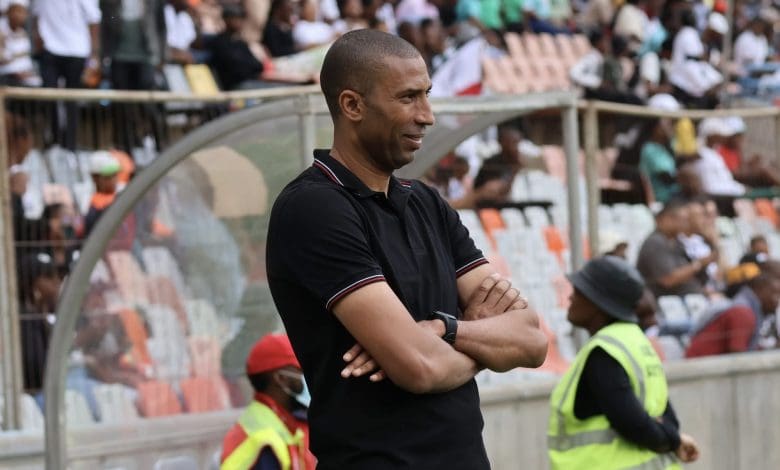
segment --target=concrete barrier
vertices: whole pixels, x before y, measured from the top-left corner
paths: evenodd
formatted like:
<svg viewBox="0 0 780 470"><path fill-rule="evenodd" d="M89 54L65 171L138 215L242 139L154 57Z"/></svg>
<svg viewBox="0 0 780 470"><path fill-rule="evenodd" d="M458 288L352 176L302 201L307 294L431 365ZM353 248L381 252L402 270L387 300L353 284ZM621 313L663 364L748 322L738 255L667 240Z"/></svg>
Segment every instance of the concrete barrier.
<svg viewBox="0 0 780 470"><path fill-rule="evenodd" d="M696 437L702 449L701 461L687 468L706 470L767 470L780 468L780 352L761 352L675 362L667 365L671 399L684 431ZM187 455L200 462L203 469L211 468L211 459L218 448L224 433L239 415L237 411L145 419L119 426L94 425L68 432L69 452L74 469L124 468L128 470L152 468L155 461L166 456ZM555 379L484 387L481 392L485 425L484 438L494 470L547 469L546 438L549 395L555 384ZM44 448L42 434L0 433L0 469L42 468Z"/></svg>

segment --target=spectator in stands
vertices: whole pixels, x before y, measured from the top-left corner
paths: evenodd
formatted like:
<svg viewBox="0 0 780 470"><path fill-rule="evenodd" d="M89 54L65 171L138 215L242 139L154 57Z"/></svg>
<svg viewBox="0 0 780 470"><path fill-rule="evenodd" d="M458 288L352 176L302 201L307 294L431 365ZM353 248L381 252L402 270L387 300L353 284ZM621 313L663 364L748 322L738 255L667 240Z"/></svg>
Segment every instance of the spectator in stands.
<svg viewBox="0 0 780 470"><path fill-rule="evenodd" d="M264 64L257 59L241 35L246 17L244 10L240 5L224 5L222 14L225 25L225 30L215 37L210 43L211 59L210 64L216 75L222 89L228 90L252 88L260 88L268 86L260 81L261 75L264 70Z"/></svg>
<svg viewBox="0 0 780 470"><path fill-rule="evenodd" d="M165 5L162 0L103 0L101 4L103 11L102 36L103 56L110 60L111 82L113 88L121 90L149 90L155 88L155 70L160 69L165 60L166 48L166 22Z"/></svg>
<svg viewBox="0 0 780 470"><path fill-rule="evenodd" d="M263 32L267 23L271 0L242 0L241 2L245 9L247 16L242 33L243 37L248 44L252 45L261 43Z"/></svg>
<svg viewBox="0 0 780 470"><path fill-rule="evenodd" d="M633 104L641 104L642 102L637 96L628 90L628 85L624 78L621 62L621 58L628 53L626 41L621 36L613 36L611 42L607 35L600 31L592 31L589 38L593 48L570 69L570 77L573 83L584 88L584 98Z"/></svg>
<svg viewBox="0 0 780 470"><path fill-rule="evenodd" d="M707 264L698 276L708 293L714 295L721 290L722 284L718 262L718 233L714 224L708 224L704 205L701 201L693 200L687 203L688 217L683 230L678 236L686 255L690 259L709 259L714 257L713 261Z"/></svg>
<svg viewBox="0 0 780 470"><path fill-rule="evenodd" d="M624 259L627 259L628 242L624 237L612 230L601 230L599 233L599 255L604 256L613 256Z"/></svg>
<svg viewBox="0 0 780 470"><path fill-rule="evenodd" d="M466 191L464 195L458 199L449 199L448 201L454 209L474 209L485 206L491 206L500 205L507 202L511 193L512 179L511 173L502 168L495 166L483 166L475 178L471 189Z"/></svg>
<svg viewBox="0 0 780 470"><path fill-rule="evenodd" d="M42 221L45 226L46 231L42 239L46 242L46 251L63 277L69 273L71 267L78 257L78 248L75 237L75 233L72 223L73 218L70 213L71 209L60 203L46 205L42 217Z"/></svg>
<svg viewBox="0 0 780 470"><path fill-rule="evenodd" d="M363 13L363 5L361 0L336 0L340 14L340 18L333 23L333 27L336 32L340 34L361 29L369 28L369 24L365 19Z"/></svg>
<svg viewBox="0 0 780 470"><path fill-rule="evenodd" d="M19 280L20 312L20 339L21 343L24 383L25 391L36 393L42 390L46 357L52 326L46 315L55 312L62 280L52 259L47 253L35 253L26 255L20 259L18 273Z"/></svg>
<svg viewBox="0 0 780 470"><path fill-rule="evenodd" d="M524 22L527 30L538 34L542 33L555 34L567 34L571 32L567 28L561 27L553 23L551 0L527 0L522 2L523 14Z"/></svg>
<svg viewBox="0 0 780 470"><path fill-rule="evenodd" d="M263 43L270 53L272 57L279 57L293 54L297 51L295 45L293 34L293 18L294 6L291 0L273 0L269 12L269 19L265 27L263 34Z"/></svg>
<svg viewBox="0 0 780 470"><path fill-rule="evenodd" d="M761 235L755 235L750 240L749 249L742 257L739 262L740 264L751 263L761 264L769 260L769 247L765 236Z"/></svg>
<svg viewBox="0 0 780 470"><path fill-rule="evenodd" d="M619 8L615 16L614 23L612 30L613 35L625 38L629 44L629 48L635 52L639 50L645 39L645 35L648 28L649 22L648 16L645 12L648 2L645 0L626 0Z"/></svg>
<svg viewBox="0 0 780 470"><path fill-rule="evenodd" d="M309 450L308 442L309 432L306 417L310 399L301 368L286 335L270 334L260 339L252 348L246 362L246 374L254 390L254 398L237 422L226 434L223 441L221 459L221 469L259 469L263 470L297 468L314 469L316 460Z"/></svg>
<svg viewBox="0 0 780 470"><path fill-rule="evenodd" d="M591 0L585 3L585 7L577 17L577 23L580 29L584 31L604 30L611 24L614 16L615 9L614 0Z"/></svg>
<svg viewBox="0 0 780 470"><path fill-rule="evenodd" d="M780 280L766 273L760 273L745 284L730 303L714 305L699 318L691 333L691 340L686 352L686 357L696 357L741 352L758 349L761 326L768 315L774 314L780 300Z"/></svg>
<svg viewBox="0 0 780 470"><path fill-rule="evenodd" d="M687 203L700 201L707 198L707 194L704 190L702 180L693 163L688 162L678 168L676 178L677 185L676 190L669 200L686 202Z"/></svg>
<svg viewBox="0 0 780 470"><path fill-rule="evenodd" d="M411 44L422 53L424 46L423 40L420 29L416 24L409 22L400 22L397 31L398 36Z"/></svg>
<svg viewBox="0 0 780 470"><path fill-rule="evenodd" d="M293 27L292 31L295 48L299 50L303 50L331 43L339 36L332 26L324 21L318 19L318 11L319 9L317 0L302 0L300 6L300 17Z"/></svg>
<svg viewBox="0 0 780 470"><path fill-rule="evenodd" d="M658 297L666 295L705 294L705 286L701 278L701 273L711 262L715 262L718 258L717 251L713 251L708 257L693 259L688 257L683 246L677 237L683 233L687 225L688 209L684 203L672 202L665 206L656 216L656 230L643 242L638 256L637 267L652 292Z"/></svg>
<svg viewBox="0 0 780 470"><path fill-rule="evenodd" d="M42 83L32 59L32 44L26 29L26 25L28 17L28 8L29 0L9 0L7 4L7 9L0 21L0 83L9 86L18 86L39 87Z"/></svg>
<svg viewBox="0 0 780 470"><path fill-rule="evenodd" d="M523 140L523 135L520 129L511 124L506 123L498 126L498 142L500 146L500 152L484 160L481 167L495 169L504 174L510 175L512 180L522 170L527 167L526 157L520 152L520 145Z"/></svg>
<svg viewBox="0 0 780 470"><path fill-rule="evenodd" d="M426 0L401 0L395 9L395 15L398 23L407 22L418 25L425 19L439 19L439 12L435 5Z"/></svg>
<svg viewBox="0 0 780 470"><path fill-rule="evenodd" d="M745 187L735 180L734 176L716 150L724 141L729 131L721 118L706 118L699 124L699 135L701 142L698 151L699 159L691 163L701 179L703 190L710 195L719 196L732 196L737 197L745 194Z"/></svg>
<svg viewBox="0 0 780 470"><path fill-rule="evenodd" d="M658 52L650 50L641 55L639 62L639 79L634 91L638 97L645 100L659 93L672 93L672 88L668 78L669 63L672 53L672 47L673 43L672 38L668 38L662 42Z"/></svg>
<svg viewBox="0 0 780 470"><path fill-rule="evenodd" d="M682 10L681 15L682 27L674 39L670 72L670 81L674 88L674 96L681 102L687 105L713 109L717 104L717 93L723 81L723 76L709 63L706 49L701 36L695 27L696 21L693 12L689 10Z"/></svg>
<svg viewBox="0 0 780 470"><path fill-rule="evenodd" d="M679 432L679 422L668 398L666 379L661 361L647 337L639 327L636 311L645 288L638 271L619 258L605 256L591 261L581 270L569 276L574 288L568 312L568 320L574 325L586 329L591 336L551 395L548 440L548 452L552 470L592 468L593 462L600 462L607 457L616 467L635 468L644 465L665 468L677 460L668 453L673 453L685 463L697 460L699 452L696 442L689 436ZM639 390L636 383L644 384Z"/></svg>
<svg viewBox="0 0 780 470"><path fill-rule="evenodd" d="M100 217L113 202L117 193L118 174L121 168L119 162L109 152L103 151L96 151L90 157L90 165L89 169L95 187L95 191L90 202L90 205L84 221L84 237L88 236Z"/></svg>
<svg viewBox="0 0 780 470"><path fill-rule="evenodd" d="M670 145L671 131L671 121L666 118L656 118L646 123L641 135L648 138L638 140L642 143L640 156L639 169L649 179L656 201L667 202L677 189L675 179L677 171L675 158Z"/></svg>
<svg viewBox="0 0 780 470"><path fill-rule="evenodd" d="M772 27L778 20L778 13L772 8L764 8L750 20L746 29L738 36L734 45L734 61L738 68L741 76L747 76L751 67L763 65L766 61L769 55L769 45L768 38L773 32Z"/></svg>
<svg viewBox="0 0 780 470"><path fill-rule="evenodd" d="M41 50L40 65L43 87L58 88L59 79L64 79L66 88L81 88L83 84L82 78L99 71L100 65L99 54L100 50L99 31L101 12L98 6L98 0L37 0L33 7L35 48ZM76 142L78 119L76 102L66 104L66 123L59 122L59 113L51 109L52 122L51 135L47 136L50 143L57 143L72 151L76 149Z"/></svg>
<svg viewBox="0 0 780 470"><path fill-rule="evenodd" d="M197 38L197 31L193 20L188 10L188 5L187 0L168 0L167 4L164 8L164 13L166 33L166 42L168 54L167 61L173 63L183 65L191 64L195 62L191 49L193 44Z"/></svg>
<svg viewBox="0 0 780 470"><path fill-rule="evenodd" d="M772 196L775 192L772 187L780 186L780 170L761 155L755 154L747 158L743 153L744 136L747 128L742 118L734 116L723 119L728 129L728 134L717 150L723 159L726 165L732 172L738 181L755 189L751 192L753 196Z"/></svg>
<svg viewBox="0 0 780 470"><path fill-rule="evenodd" d="M447 37L439 19L426 18L420 22L420 32L422 44L422 48L421 53L428 67L429 73L432 76L438 68L446 61L450 52L447 47Z"/></svg>
<svg viewBox="0 0 780 470"><path fill-rule="evenodd" d="M499 30L503 28L503 22L501 16L501 2L483 2L479 0L457 0L455 9L456 17L458 21L457 32L458 43L464 43L491 29Z"/></svg>

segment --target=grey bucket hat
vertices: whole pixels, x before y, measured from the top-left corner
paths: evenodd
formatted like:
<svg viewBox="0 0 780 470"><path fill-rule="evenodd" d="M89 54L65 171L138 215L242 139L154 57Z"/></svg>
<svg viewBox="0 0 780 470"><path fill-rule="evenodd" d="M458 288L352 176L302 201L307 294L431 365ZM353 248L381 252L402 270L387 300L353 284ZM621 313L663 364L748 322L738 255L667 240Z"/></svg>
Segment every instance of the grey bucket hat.
<svg viewBox="0 0 780 470"><path fill-rule="evenodd" d="M611 256L604 256L590 261L580 270L567 276L577 290L606 313L616 319L629 322L639 322L634 312L644 292L644 282L639 272L622 258Z"/></svg>

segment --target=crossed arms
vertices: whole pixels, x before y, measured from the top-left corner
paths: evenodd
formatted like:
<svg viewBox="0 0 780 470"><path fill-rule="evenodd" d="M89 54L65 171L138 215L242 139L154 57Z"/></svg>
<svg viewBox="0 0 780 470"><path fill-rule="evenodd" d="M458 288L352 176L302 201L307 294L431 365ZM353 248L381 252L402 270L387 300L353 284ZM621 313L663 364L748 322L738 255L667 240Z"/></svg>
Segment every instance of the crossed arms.
<svg viewBox="0 0 780 470"><path fill-rule="evenodd" d="M381 381L385 376L398 386L413 393L435 393L454 389L469 381L482 367L497 371L506 371L516 367L538 367L544 362L547 349L547 339L540 329L537 316L508 281L496 274L488 263L461 276L457 282L460 305L464 312L462 320L458 322L457 338L453 346L443 341L444 325L440 320L416 322L386 282L378 282L362 287L340 300L333 308L333 313L359 343L343 355L347 365L341 375L346 378L362 376L371 373L370 380Z"/></svg>

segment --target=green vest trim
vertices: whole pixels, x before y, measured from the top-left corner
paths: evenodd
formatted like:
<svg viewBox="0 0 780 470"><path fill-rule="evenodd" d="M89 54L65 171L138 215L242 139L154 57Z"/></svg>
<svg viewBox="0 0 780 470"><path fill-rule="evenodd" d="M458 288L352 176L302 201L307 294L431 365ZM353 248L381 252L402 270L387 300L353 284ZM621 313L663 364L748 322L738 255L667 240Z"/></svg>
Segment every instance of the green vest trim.
<svg viewBox="0 0 780 470"><path fill-rule="evenodd" d="M283 470L290 470L292 463L292 458L289 450L294 448L299 451L299 461L303 463L304 447L304 437L303 432L299 430L293 435L277 415L267 406L257 401L253 401L240 416L238 422L247 435L247 439L234 449L221 466L221 470L240 470L249 469L256 461L263 448L268 447L273 451Z"/></svg>
<svg viewBox="0 0 780 470"><path fill-rule="evenodd" d="M658 454L648 449L642 448L622 438L611 428L608 420L602 415L580 420L574 415L574 404L579 380L588 357L593 349L600 347L618 362L625 369L634 392L647 413L652 417L660 417L667 406L668 388L660 360L642 331L634 324L619 322L607 326L594 335L578 354L570 368L553 391L550 402L552 406L548 431L548 446L551 468L565 470L617 469L644 470L680 468L674 454Z"/></svg>

